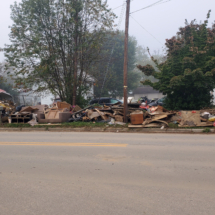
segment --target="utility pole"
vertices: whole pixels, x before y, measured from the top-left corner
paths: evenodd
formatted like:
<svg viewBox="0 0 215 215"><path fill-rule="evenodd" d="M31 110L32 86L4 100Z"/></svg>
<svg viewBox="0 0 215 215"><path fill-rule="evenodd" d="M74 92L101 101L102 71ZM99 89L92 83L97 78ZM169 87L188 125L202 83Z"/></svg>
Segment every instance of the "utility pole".
<svg viewBox="0 0 215 215"><path fill-rule="evenodd" d="M124 122L126 123L128 122L128 118L127 116L128 112L127 97L127 76L128 60L128 38L129 22L130 6L130 0L127 0L126 18L125 27L125 36L124 53Z"/></svg>
<svg viewBox="0 0 215 215"><path fill-rule="evenodd" d="M77 88L77 81L78 65L78 61L77 63L78 59L78 17L77 4L77 0L75 4L76 9L75 20L75 35L74 37L75 43L74 60L74 75L73 92L73 106L77 105L76 104L76 100Z"/></svg>

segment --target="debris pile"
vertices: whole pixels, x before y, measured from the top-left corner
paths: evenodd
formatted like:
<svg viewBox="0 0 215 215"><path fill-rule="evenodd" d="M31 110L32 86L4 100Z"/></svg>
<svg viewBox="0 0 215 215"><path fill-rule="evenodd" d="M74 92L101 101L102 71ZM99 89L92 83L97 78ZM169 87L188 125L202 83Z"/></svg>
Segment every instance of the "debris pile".
<svg viewBox="0 0 215 215"><path fill-rule="evenodd" d="M178 124L178 127L207 127L214 126L215 118L214 114L215 110L214 109L208 110L210 112L200 111L168 111L163 108L164 107L159 106L148 109L146 113L145 111L143 123L140 123L138 125L131 120L131 124L128 126L132 128L136 127L153 128L164 128L169 126L169 123ZM141 122L142 118L141 118L140 122Z"/></svg>
<svg viewBox="0 0 215 215"><path fill-rule="evenodd" d="M124 107L122 103L108 106L104 105L103 106L93 105L87 107L83 109L77 105L73 106L65 102L54 102L51 106L43 105L29 106L25 107L21 106L17 107L10 101L0 101L0 106L3 106L2 119L3 122L16 123L28 123L33 126L39 124L56 123L84 121L85 122L90 122L107 123L110 125L120 124L121 125L125 125L124 120ZM141 104L134 103L136 104L128 104L128 115L127 115L129 123L128 127L133 128L164 128L169 127L170 123L179 125L177 127L206 127L215 126L215 109L211 109L196 111L169 111L161 106L153 107L141 107Z"/></svg>
<svg viewBox="0 0 215 215"><path fill-rule="evenodd" d="M124 112L123 114L124 106L121 104L117 104L119 105L105 106L90 106L76 112L72 113L71 118L67 121L70 122L82 121L89 122L106 122L110 124L119 124L124 125L123 120L124 122ZM130 121L131 115L129 115L137 111L138 112L143 115L144 110L140 108L139 109L139 105L134 106L129 106L128 109L128 117Z"/></svg>
<svg viewBox="0 0 215 215"><path fill-rule="evenodd" d="M1 101L0 102L0 106L3 107L2 116L2 122L7 122L8 120L8 116L14 112L16 108L13 102L8 100L3 100Z"/></svg>

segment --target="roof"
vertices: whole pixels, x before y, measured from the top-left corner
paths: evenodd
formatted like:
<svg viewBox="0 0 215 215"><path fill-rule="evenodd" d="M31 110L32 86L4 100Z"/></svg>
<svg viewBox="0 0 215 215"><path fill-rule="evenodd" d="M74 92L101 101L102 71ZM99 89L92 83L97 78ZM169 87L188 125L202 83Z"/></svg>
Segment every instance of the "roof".
<svg viewBox="0 0 215 215"><path fill-rule="evenodd" d="M6 93L6 91L5 91L1 89L0 88L0 93Z"/></svg>
<svg viewBox="0 0 215 215"><path fill-rule="evenodd" d="M139 87L134 90L133 89L133 94L148 94L161 93L159 91L155 90L150 86L141 86L143 87Z"/></svg>
<svg viewBox="0 0 215 215"><path fill-rule="evenodd" d="M1 89L0 90L0 100L8 100L12 99L12 96L8 93L5 91Z"/></svg>

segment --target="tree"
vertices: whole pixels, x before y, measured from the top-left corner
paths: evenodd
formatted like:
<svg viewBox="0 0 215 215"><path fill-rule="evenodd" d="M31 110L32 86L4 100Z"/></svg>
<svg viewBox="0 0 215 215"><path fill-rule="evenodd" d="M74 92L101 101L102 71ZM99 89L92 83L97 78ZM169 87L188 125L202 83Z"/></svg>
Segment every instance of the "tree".
<svg viewBox="0 0 215 215"><path fill-rule="evenodd" d="M87 79L90 77L92 68L99 58L100 48L105 38L105 31L112 29L113 22L115 15L107 7L107 3L100 0L24 0L19 4L15 3L11 7L12 11L11 16L13 23L10 36L11 45L7 45L5 49L5 55L9 66L16 68L15 72L17 85L25 86L26 88L37 87L36 92L42 92L47 90L51 91L54 95L59 95L62 101L66 101L72 103L75 99L77 103L82 100L83 92L87 91L88 85Z"/></svg>
<svg viewBox="0 0 215 215"><path fill-rule="evenodd" d="M96 79L95 94L97 97L104 96L113 96L111 97L123 96L123 76L124 54L124 32L110 32L107 36L107 41L103 44L102 48L102 52L103 60L98 66L96 70L100 73L96 75ZM128 52L128 90L131 90L135 88L139 85L140 76L139 72L134 71L136 59L136 52L137 42L134 37L129 37ZM111 56L111 59L108 70L107 72L108 63ZM104 86L102 90L102 88L104 82ZM113 54L111 55L112 50Z"/></svg>
<svg viewBox="0 0 215 215"><path fill-rule="evenodd" d="M136 65L146 66L147 65L151 65L155 70L155 71L159 72L159 70L156 66L156 65L153 60L149 57L148 50L149 52L148 48L146 48L142 46L138 46L136 50ZM157 60L159 64L165 61L165 57L161 54L160 55L159 51L154 51L153 55L156 60ZM149 80L154 83L155 82L158 80L155 77L151 76L146 76L143 72L141 75L141 80L140 85L142 81ZM135 71L141 72L136 66Z"/></svg>
<svg viewBox="0 0 215 215"><path fill-rule="evenodd" d="M211 105L212 97L211 92L215 87L215 25L214 23L210 29L208 26L208 19L210 16L210 10L207 17L207 20L199 24L194 20L189 24L186 20L186 25L180 29L176 36L166 40L167 54L167 60L163 63L159 64L157 60L153 57L151 58L156 64L160 72L156 72L152 66L148 65L144 66L138 65L138 68L146 75L148 76L153 75L159 82L153 83L149 80L144 81L143 84L152 86L153 88L162 92L168 97L165 102L167 108L175 110L183 109L187 110L200 109L204 107L208 107Z"/></svg>

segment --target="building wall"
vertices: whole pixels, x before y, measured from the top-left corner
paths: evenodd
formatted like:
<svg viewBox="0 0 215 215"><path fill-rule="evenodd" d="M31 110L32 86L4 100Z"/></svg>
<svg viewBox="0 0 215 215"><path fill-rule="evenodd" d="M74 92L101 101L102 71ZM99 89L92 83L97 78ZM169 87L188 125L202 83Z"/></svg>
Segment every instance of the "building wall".
<svg viewBox="0 0 215 215"><path fill-rule="evenodd" d="M54 98L55 98L53 94L49 93L50 94L46 94L41 97L41 104L44 105L51 105L53 102Z"/></svg>
<svg viewBox="0 0 215 215"><path fill-rule="evenodd" d="M45 105L50 105L52 104L55 97L53 94L49 93L44 95L41 97L41 104L43 105L47 104ZM94 95L94 88L92 84L90 85L89 86L89 91L85 94L83 95L86 100L88 99L92 99Z"/></svg>
<svg viewBox="0 0 215 215"><path fill-rule="evenodd" d="M150 94L136 94L133 96L135 101L136 100L137 100L141 97L147 96L149 98L147 99L152 99L157 98L159 99L165 96L161 93L152 93Z"/></svg>
<svg viewBox="0 0 215 215"><path fill-rule="evenodd" d="M37 95L33 93L27 92L29 93L21 92L20 92L18 96L17 95L15 99L18 103L18 105L34 106L41 102L41 100L40 96Z"/></svg>

